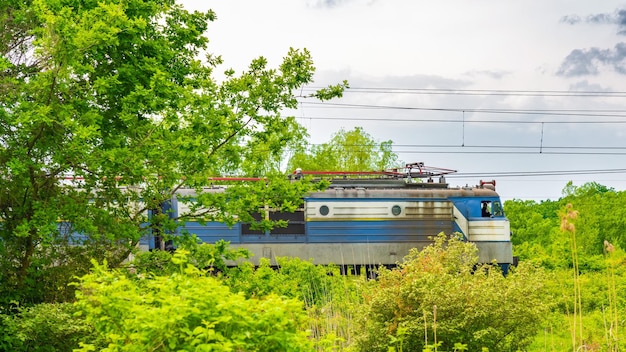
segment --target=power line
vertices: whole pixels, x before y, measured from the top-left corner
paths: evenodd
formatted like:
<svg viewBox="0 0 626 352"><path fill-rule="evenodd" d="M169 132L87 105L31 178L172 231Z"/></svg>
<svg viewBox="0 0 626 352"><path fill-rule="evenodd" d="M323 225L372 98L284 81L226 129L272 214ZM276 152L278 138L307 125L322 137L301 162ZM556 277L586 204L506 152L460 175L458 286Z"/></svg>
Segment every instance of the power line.
<svg viewBox="0 0 626 352"><path fill-rule="evenodd" d="M491 148L506 149L536 149L540 148L547 149L593 149L622 150L626 150L626 146L545 146L533 145L535 146L527 145L475 145L443 144L393 144L393 147L425 148L483 148L487 149ZM371 147L371 145L365 144L342 144L341 146L345 148L354 148ZM308 143L307 146L320 146L327 145L327 143Z"/></svg>
<svg viewBox="0 0 626 352"><path fill-rule="evenodd" d="M344 94L356 93L375 94L402 94L425 95L452 95L475 96L529 96L534 97L538 96L545 97L592 97L615 98L621 98L626 97L626 92L622 91L575 91L553 90L502 90L494 89L490 90L474 89L447 89L425 88L381 88L359 87L351 87L344 90ZM301 91L314 91L326 87L306 87Z"/></svg>
<svg viewBox="0 0 626 352"><path fill-rule="evenodd" d="M529 183L529 184L536 183L534 184L540 183L544 184L549 183L561 183L568 182L573 180L566 176L577 176L575 175L554 175L557 176L564 176L560 178L547 178L533 179L525 178L524 176L520 176L520 178L507 178L506 182L510 182ZM593 177L593 180L600 183L603 182L609 183L616 182L626 182L626 177L621 177L617 179L613 178L610 179ZM485 175L485 177L493 177L490 175ZM576 182L581 182L580 180L576 180ZM593 173L588 175L594 175ZM615 174L619 175L618 173Z"/></svg>
<svg viewBox="0 0 626 352"><path fill-rule="evenodd" d="M438 145L416 144L392 144L392 151L395 153L414 154L418 153L429 154L544 154L549 155L553 154L564 155L626 155L626 147L604 146L542 146L538 145L534 146L496 145ZM357 149L367 146L354 144L356 145L344 145L343 147L347 149ZM407 150L405 149L399 150L396 148L428 148L420 150ZM503 149L499 151L489 150L477 150L480 149ZM321 146L325 144L308 144L311 146ZM455 149L445 151L434 149Z"/></svg>
<svg viewBox="0 0 626 352"><path fill-rule="evenodd" d="M532 115L564 116L599 117L615 117L626 118L626 110L579 110L557 109L488 109L462 108L441 108L419 107L392 106L386 105L353 104L318 102L302 102L302 104L327 107L351 108L368 109L395 110L422 111L449 112L457 112L461 113L465 112L495 114L509 114ZM623 113L625 114L608 114L608 112ZM333 118L317 117L317 119L331 119ZM360 118L340 118L343 119L362 119Z"/></svg>
<svg viewBox="0 0 626 352"><path fill-rule="evenodd" d="M557 152L535 151L461 151L423 151L416 150L412 151L393 151L397 153L414 154L481 154L488 155L486 154L515 155L585 155L603 155L622 156L626 155L626 152L569 152L561 151ZM540 146L535 148L540 149Z"/></svg>
<svg viewBox="0 0 626 352"><path fill-rule="evenodd" d="M437 151L415 150L392 151L397 154L465 154L494 155L573 155L606 156L625 156L626 152L563 152L559 151L555 152L540 152L540 147L536 147L537 151Z"/></svg>
<svg viewBox="0 0 626 352"><path fill-rule="evenodd" d="M413 144L393 144L391 151L397 154L483 154L522 155L608 155L619 156L626 155L626 146L552 146L538 145L534 146L508 145L438 145ZM370 146L356 145L343 145L342 148L356 150L360 148ZM322 146L326 144L307 144L311 147ZM414 148L412 149L397 149L399 148Z"/></svg>
<svg viewBox="0 0 626 352"><path fill-rule="evenodd" d="M542 145L530 146L490 145L478 145L474 146L468 145L404 145L393 145L392 149L394 153L413 154L419 153L428 154L503 154L518 155L522 154L549 155L613 155L617 156L626 155L626 147L612 146L546 146ZM426 148L419 150L410 149L408 150L395 148L396 147L412 148Z"/></svg>
<svg viewBox="0 0 626 352"><path fill-rule="evenodd" d="M449 175L446 175L446 178L475 177L527 177L550 176L588 175L609 174L617 174L626 173L626 169L594 169L592 170L558 170L536 171L521 171L499 172L481 172L473 173L469 172L463 173L457 173Z"/></svg>
<svg viewBox="0 0 626 352"><path fill-rule="evenodd" d="M532 146L510 145L426 145L404 144L393 144L394 147L403 147L426 148L483 148L487 149L491 148L506 149L536 149L540 148L547 149L593 149L604 150L602 149L611 150L626 150L626 146L622 147L618 146L544 146ZM348 147L359 147L362 145L348 145Z"/></svg>
<svg viewBox="0 0 626 352"><path fill-rule="evenodd" d="M351 117L333 117L311 116L306 117L300 117L301 119L320 120L335 120L358 121L366 122L367 121L404 122L423 122L446 123L494 123L517 124L538 124L542 123L549 124L625 124L626 120L621 121L619 120L583 121L535 121L513 120L464 120L466 121L455 119L428 119L420 118L412 119L390 118L373 118ZM579 114L577 115L563 115L566 116L587 116L592 117L601 115L585 115ZM626 117L626 115L605 115L605 117Z"/></svg>
<svg viewBox="0 0 626 352"><path fill-rule="evenodd" d="M468 154L491 155L574 155L607 156L625 156L626 152L582 152L550 151L540 151L540 147L535 147L536 151L462 151L456 151L410 150L391 150L397 154Z"/></svg>

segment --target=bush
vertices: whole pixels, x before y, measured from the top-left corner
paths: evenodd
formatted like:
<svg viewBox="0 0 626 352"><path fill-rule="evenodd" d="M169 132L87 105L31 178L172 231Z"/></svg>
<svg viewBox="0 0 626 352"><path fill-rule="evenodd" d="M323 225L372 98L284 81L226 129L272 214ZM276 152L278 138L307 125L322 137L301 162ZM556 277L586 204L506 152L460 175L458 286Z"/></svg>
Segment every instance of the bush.
<svg viewBox="0 0 626 352"><path fill-rule="evenodd" d="M103 265L94 264L93 273L81 278L77 305L81 313L105 340L107 347L101 351L179 351L183 350L208 351L289 351L311 350L304 327L306 317L301 302L293 299L287 299L271 294L261 299L246 299L243 294L234 294L217 279L187 263L187 252L179 249L171 259L179 268L179 272L166 276L139 276L135 278L116 270L110 271ZM79 351L91 351L96 349L96 343L83 344Z"/></svg>
<svg viewBox="0 0 626 352"><path fill-rule="evenodd" d="M469 351L480 351L483 347L493 351L513 351L522 350L531 343L549 309L543 294L543 273L535 268L524 266L514 268L505 278L497 265L478 266L476 246L459 240L439 235L433 244L421 251L413 250L398 268L391 270L380 270L378 281L367 294L364 308L359 319L355 349L361 351L388 351L390 347L408 351L422 351L436 344L440 350L453 350L463 343Z"/></svg>
<svg viewBox="0 0 626 352"><path fill-rule="evenodd" d="M69 303L57 303L55 304L41 304L26 308L19 309L18 313L12 316L4 315L0 316L0 328L2 332L2 338L0 338L0 349L6 351L35 351L39 352L70 351L79 347L79 341L92 333L91 329L84 320L75 318L76 307ZM91 339L95 341L97 337L92 334Z"/></svg>
<svg viewBox="0 0 626 352"><path fill-rule="evenodd" d="M228 272L228 285L236 292L242 292L248 297L263 297L271 293L303 301L308 317L308 329L316 350L340 350L350 345L353 326L353 314L359 307L362 302L360 287L366 284L363 276L341 275L339 267L331 265L316 265L311 262L295 258L282 257L278 259L279 269L273 269L267 260L262 259L259 267L255 269L250 263L244 263Z"/></svg>

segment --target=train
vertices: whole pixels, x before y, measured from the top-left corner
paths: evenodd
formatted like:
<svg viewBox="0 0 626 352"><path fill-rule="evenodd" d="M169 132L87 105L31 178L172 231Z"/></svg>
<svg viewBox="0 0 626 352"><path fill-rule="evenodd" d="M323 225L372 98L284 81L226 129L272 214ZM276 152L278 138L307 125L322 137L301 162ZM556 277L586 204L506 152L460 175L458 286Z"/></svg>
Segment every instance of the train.
<svg viewBox="0 0 626 352"><path fill-rule="evenodd" d="M513 262L510 226L499 196L495 189L495 181L481 182L476 186L450 187L444 176L456 170L428 167L421 163L413 163L400 170L364 173L356 172L337 172L333 173L296 171L291 176L294 182L307 175L329 179L331 185L324 190L310 193L304 197L302 207L293 213L269 212L265 215L272 220L288 220L287 226L267 230L257 230L245 223L236 223L232 226L219 222L184 221L173 235L180 235L185 231L196 236L201 242L212 243L221 240L228 241L233 248L245 248L252 253L251 262L257 266L264 257L276 266L278 257L297 257L318 264L332 264L344 267L394 266L404 258L412 248L421 249L433 242L433 237L443 232L448 235L457 234L478 247L479 263L498 263L506 273ZM193 189L180 189L167 206L170 216L176 217L189 209L189 205L179 199L193 197ZM140 243L144 250L159 248L159 242L153 237L145 237Z"/></svg>

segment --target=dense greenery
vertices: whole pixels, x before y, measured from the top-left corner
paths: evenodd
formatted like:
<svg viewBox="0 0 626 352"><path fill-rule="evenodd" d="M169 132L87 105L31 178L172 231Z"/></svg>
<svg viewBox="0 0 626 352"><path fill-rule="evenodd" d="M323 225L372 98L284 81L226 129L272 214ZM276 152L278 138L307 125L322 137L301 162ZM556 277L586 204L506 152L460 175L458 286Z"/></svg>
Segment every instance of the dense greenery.
<svg viewBox="0 0 626 352"><path fill-rule="evenodd" d="M257 269L247 265L216 272L210 265L208 270L198 268L235 254L223 246L185 244L189 249L179 249L173 254L163 251L147 252L125 269L109 269L95 262L92 273L81 278L75 305L39 305L39 313L27 310L13 317L5 316L2 325L6 333L1 341L4 347L16 351L38 350L45 351L94 350L123 351L160 350L248 350L252 351L329 350L386 350L390 348L413 350L435 345L445 348L465 341L469 347L492 347L498 349L526 346L537 329L537 325L548 306L543 299L545 291L539 290L545 281L540 273L521 267L505 278L496 266L475 272L476 247L453 238L448 242L443 235L427 250L412 253L401 269L381 270L379 280L369 280L364 276L340 275L338 268L319 266L297 259L281 258L279 270L270 268L266 261ZM532 285L520 285L526 281L536 282ZM518 304L520 299L531 305ZM60 312L44 317L50 311ZM44 318L47 324L37 325Z"/></svg>
<svg viewBox="0 0 626 352"><path fill-rule="evenodd" d="M290 49L279 67L269 68L265 58L254 59L244 73L227 69L221 83L211 77L222 64L220 56L204 55L209 43L204 34L216 14L186 11L172 0L28 0L0 2L0 235L0 349L11 351L81 351L210 350L236 351L343 350L425 350L555 351L570 350L618 351L624 340L626 301L626 193L597 184L566 185L562 199L538 202L514 200L504 204L513 232L514 250L522 264L505 277L493 266L477 267L474 247L450 237L438 237L434 244L421 252L412 252L398 268L379 271L377 281L358 275L342 275L334 266L317 266L297 258L280 258L278 270L264 261L258 269L246 264L228 269L226 261L248 255L225 244L198 245L192 236L181 238L177 253L162 251L135 253L140 237L151 232L163 235L187 216L222 221L251 221L260 207L292 211L301 205L301 195L323 183L289 182L279 170L287 149L298 150L289 163L293 169L359 171L384 169L398 163L389 141L378 143L361 128L337 132L329 142L305 151L302 142L307 133L294 119L280 113L297 105L293 92L312 81L314 66L308 50ZM190 212L175 220L157 209L181 187L192 187L198 193ZM228 187L224 192L202 193L208 177L227 174L265 177L266 182ZM313 97L324 100L341 95L345 83L318 91ZM275 226L262 221L261 227Z"/></svg>
<svg viewBox="0 0 626 352"><path fill-rule="evenodd" d="M569 182L563 190L563 197L558 200L552 201L548 200L540 202L515 200L505 202L505 208L513 230L512 240L514 244L514 252L522 261L532 261L550 268L564 268L572 266L568 237L563 234L560 228L561 219L560 214L569 203L579 214L576 225L577 248L581 257L581 266L590 270L604 268L605 241L620 248L626 248L626 234L624 230L626 226L626 192L619 192L596 183L588 183L578 187Z"/></svg>
<svg viewBox="0 0 626 352"><path fill-rule="evenodd" d="M479 351L486 347L491 351L518 351L530 344L549 309L549 297L544 289L545 277L542 271L526 265L515 268L505 278L497 265L477 266L478 259L477 250L474 245L462 242L453 237L449 240L442 234L435 239L435 243L422 251L412 250L397 270L381 270L378 283L366 292L364 306L357 330L356 349L360 351L387 351L389 346L408 351L421 351L427 349L429 345L436 346L443 351L450 351L461 343L470 351Z"/></svg>
<svg viewBox="0 0 626 352"><path fill-rule="evenodd" d="M216 15L212 12L188 12L171 0L84 1L80 0L29 0L0 2L0 204L0 306L16 300L25 303L64 301L73 298L72 277L87 273L91 259L106 260L109 266L117 267L134 251L140 238L154 228L171 228L167 214L159 214L160 205L181 187L194 187L199 195L208 177L231 173L267 177L267 185L252 185L243 192L236 185L221 193L203 194L197 203L207 217L231 222L234 216L250 221L261 203L277 209L297 208L307 183L299 183L297 188L285 181L278 168L287 147L300 141L306 133L293 117L282 116L281 111L297 106L294 90L313 81L314 66L308 50L290 49L278 68L269 68L265 58L254 59L244 73L225 68L226 78L220 83L211 77L222 62L220 56L204 55L209 41L204 35ZM314 96L324 100L341 94L346 83L318 91Z"/></svg>
<svg viewBox="0 0 626 352"><path fill-rule="evenodd" d="M79 309L76 305L69 303L45 303L27 307L19 308L15 314L0 314L0 329L2 333L0 339L0 351L37 351L41 352L70 351L79 346L80 341L85 340L96 341L99 337L83 319L75 315Z"/></svg>
<svg viewBox="0 0 626 352"><path fill-rule="evenodd" d="M551 290L556 304L539 350L548 346L557 350L568 348L585 348L593 350L618 351L624 336L623 329L626 306L626 257L623 250L626 246L626 240L624 236L626 192L613 190L593 181L576 187L570 182L563 188L563 197L554 201L549 200L538 202L514 200L504 203L513 232L514 252L523 262L534 263L552 271Z"/></svg>
<svg viewBox="0 0 626 352"><path fill-rule="evenodd" d="M378 171L400 166L397 154L392 151L392 141L390 140L378 143L374 138L360 127L356 127L352 130L346 131L342 129L334 134L329 142L311 146L306 150L304 145L299 147L289 161L289 170L299 169L311 171Z"/></svg>
<svg viewBox="0 0 626 352"><path fill-rule="evenodd" d="M115 270L110 272L103 266L96 264L92 273L81 278L76 304L88 324L94 327L100 338L84 342L80 351L135 351L157 350L166 351L310 351L310 342L304 329L305 315L300 300L282 298L272 293L256 298L249 298L233 292L218 279L207 275L201 270L187 262L187 251L179 249L172 258L173 263L179 267L179 271L170 275L135 276Z"/></svg>
<svg viewBox="0 0 626 352"><path fill-rule="evenodd" d="M191 237L180 243L186 249L173 254L165 251L145 252L123 270L109 270L96 262L92 274L81 278L77 303L70 305L39 305L2 316L0 328L4 332L0 346L14 351L68 351L83 345L82 349L138 350L151 344L163 351L216 344L261 351L268 344L278 350L290 350L273 339L289 341L294 350L393 350L397 351L422 350L559 351L582 348L597 351L618 351L623 331L626 255L616 246L607 246L604 254L596 255L594 267L581 267L575 276L570 265L553 269L552 261L525 260L506 277L501 275L497 266L476 267L476 247L453 238L438 237L434 244L420 252L412 252L398 269L381 269L377 280L368 280L366 276L340 275L338 268L318 266L295 258L279 258L280 269L271 268L265 261L258 269L246 264L233 268L224 267L224 258L235 258L246 253L230 250L224 243L196 245ZM550 229L566 243L565 255L571 258L571 234L562 230L560 222ZM270 328L276 335L252 333L264 330L257 323ZM575 227L585 214L580 213L569 220ZM580 252L581 264L590 256ZM557 216L565 215L564 208L555 210ZM513 219L520 215L511 210L508 214ZM222 307L220 302L229 302L230 307ZM238 324L227 323L236 318Z"/></svg>

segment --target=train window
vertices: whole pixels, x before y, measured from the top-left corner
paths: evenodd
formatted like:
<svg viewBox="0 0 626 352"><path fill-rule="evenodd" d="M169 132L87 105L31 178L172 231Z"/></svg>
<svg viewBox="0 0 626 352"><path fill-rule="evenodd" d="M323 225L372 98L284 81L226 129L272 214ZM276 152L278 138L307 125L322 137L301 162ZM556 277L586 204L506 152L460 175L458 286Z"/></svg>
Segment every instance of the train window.
<svg viewBox="0 0 626 352"><path fill-rule="evenodd" d="M481 201L481 216L484 217L491 217L492 213L492 205L490 201Z"/></svg>
<svg viewBox="0 0 626 352"><path fill-rule="evenodd" d="M329 210L328 206L324 205L319 208L319 210L320 214L324 216L325 216L329 214Z"/></svg>
<svg viewBox="0 0 626 352"><path fill-rule="evenodd" d="M259 229L254 229L252 228L252 224L248 223L244 223L240 226L242 226L242 230L241 231L242 235L254 235L261 236L265 235L265 230ZM264 214L263 214L259 212L255 212L251 214L254 220L254 222L259 222L264 218Z"/></svg>
<svg viewBox="0 0 626 352"><path fill-rule="evenodd" d="M283 220L287 221L287 227L275 227L270 231L270 235L303 235L305 232L305 221L304 212L302 209L298 209L295 213L283 212L270 212L270 220L275 221Z"/></svg>
<svg viewBox="0 0 626 352"><path fill-rule="evenodd" d="M494 203L493 201L493 206L492 208L494 217L495 216L500 217L504 216L504 214L502 206L500 202L499 201L495 201Z"/></svg>
<svg viewBox="0 0 626 352"><path fill-rule="evenodd" d="M392 214L396 216L400 215L401 213L401 207L398 205L394 205L391 210Z"/></svg>

